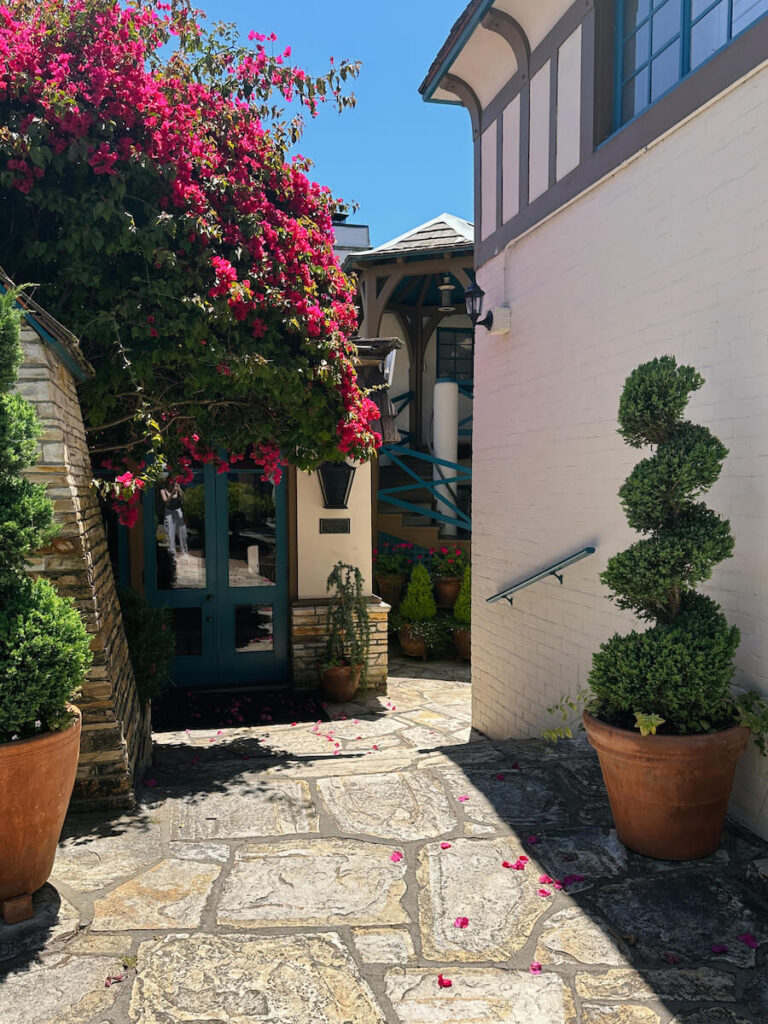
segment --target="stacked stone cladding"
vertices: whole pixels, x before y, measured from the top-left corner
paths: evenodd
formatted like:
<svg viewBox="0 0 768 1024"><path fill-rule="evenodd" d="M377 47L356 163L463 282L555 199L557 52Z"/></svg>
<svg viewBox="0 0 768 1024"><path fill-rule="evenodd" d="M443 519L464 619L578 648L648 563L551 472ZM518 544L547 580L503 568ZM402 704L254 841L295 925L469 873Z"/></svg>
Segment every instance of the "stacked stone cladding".
<svg viewBox="0 0 768 1024"><path fill-rule="evenodd" d="M50 545L36 554L30 566L31 574L49 579L63 597L72 597L92 636L93 664L78 702L83 714L81 750L73 800L79 807L118 807L131 805L133 783L151 758L151 735L148 711L140 707L124 632L98 499L91 485L92 474L83 421L74 380L67 368L31 327L22 327L23 362L19 372L18 391L34 405L43 428L39 462L27 472L30 480L46 484L60 530Z"/></svg>
<svg viewBox="0 0 768 1024"><path fill-rule="evenodd" d="M328 634L326 625L328 601L324 600L311 601L304 600L293 603L291 613L291 635L294 684L298 687L309 687L317 684L319 677L319 666ZM369 689L382 693L386 693L388 670L388 618L390 606L376 598L371 598L368 609L371 627L371 637L369 657L368 683Z"/></svg>

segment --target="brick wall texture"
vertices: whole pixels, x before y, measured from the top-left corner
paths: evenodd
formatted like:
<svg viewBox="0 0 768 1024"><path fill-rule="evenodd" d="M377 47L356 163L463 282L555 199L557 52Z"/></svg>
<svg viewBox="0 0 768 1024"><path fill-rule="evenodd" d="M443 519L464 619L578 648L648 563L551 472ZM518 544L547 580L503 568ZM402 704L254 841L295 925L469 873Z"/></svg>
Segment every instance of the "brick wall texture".
<svg viewBox="0 0 768 1024"><path fill-rule="evenodd" d="M94 660L78 704L83 714L81 750L73 801L81 807L123 806L132 803L132 782L150 760L151 738L149 715L139 707L97 496L90 485L92 477L82 417L73 378L62 363L29 326L22 329L23 364L20 369L18 391L35 406L43 427L40 461L27 473L34 482L45 483L61 530L50 546L36 555L30 570L51 580L61 595L73 598L92 637Z"/></svg>
<svg viewBox="0 0 768 1024"><path fill-rule="evenodd" d="M302 601L293 604L291 611L291 642L294 684L298 687L315 687L319 680L319 666L327 636L326 622L327 614L327 600L314 602ZM389 605L376 598L371 598L368 609L371 627L371 637L369 657L368 688L385 694L388 674L388 625Z"/></svg>
<svg viewBox="0 0 768 1024"><path fill-rule="evenodd" d="M731 450L721 478L706 500L730 520L736 540L735 557L717 567L706 589L742 632L735 683L768 692L768 189L764 158L768 148L768 70L761 68L479 269L487 307L509 303L513 314L513 331L499 337L478 332L475 374L473 516L473 725L493 737L534 736L550 722L545 706L586 686L593 651L616 630L625 631L637 623L610 603L598 577L609 556L638 539L626 524L615 492L643 453L626 446L616 432L617 403L625 378L638 363L666 353L697 366L707 383L690 403L688 417L710 427ZM767 766L751 745L737 772L731 814L768 837ZM552 577L517 595L513 604L486 605L486 597L587 545L595 545L598 554L566 570L563 587Z"/></svg>

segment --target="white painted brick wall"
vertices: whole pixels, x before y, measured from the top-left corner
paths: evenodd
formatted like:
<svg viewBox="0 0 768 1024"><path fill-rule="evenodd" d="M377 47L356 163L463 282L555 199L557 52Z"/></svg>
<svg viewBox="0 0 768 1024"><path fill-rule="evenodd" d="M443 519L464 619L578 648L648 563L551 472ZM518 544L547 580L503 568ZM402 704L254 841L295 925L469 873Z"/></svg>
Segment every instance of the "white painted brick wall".
<svg viewBox="0 0 768 1024"><path fill-rule="evenodd" d="M631 627L632 617L615 609L597 578L608 557L637 539L626 524L615 492L641 454L625 445L615 431L618 400L625 377L639 362L667 353L698 367L708 382L688 406L691 419L709 425L731 450L722 475L707 502L730 518L736 539L736 556L718 567L708 589L742 631L735 682L768 691L768 170L768 70L762 69L484 266L478 275L489 306L511 304L514 331L498 337L478 331L475 375L473 537L473 725L494 737L537 735L549 722L546 705L585 686L593 651L615 631ZM739 769L731 813L768 837L768 765L750 748ZM484 598L587 545L596 545L597 555L566 570L564 587L551 578L520 594L513 604L486 605Z"/></svg>

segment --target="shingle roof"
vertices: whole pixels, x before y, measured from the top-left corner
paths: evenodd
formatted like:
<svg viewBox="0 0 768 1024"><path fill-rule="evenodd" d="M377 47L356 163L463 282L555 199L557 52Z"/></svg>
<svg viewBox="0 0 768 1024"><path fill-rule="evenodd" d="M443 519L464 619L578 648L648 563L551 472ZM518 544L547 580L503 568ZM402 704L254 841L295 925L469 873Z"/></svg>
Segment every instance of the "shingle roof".
<svg viewBox="0 0 768 1024"><path fill-rule="evenodd" d="M449 213L442 213L437 217L381 245L360 253L356 253L349 259L353 262L362 261L372 261L382 257L428 253L449 250L470 250L474 245L474 224Z"/></svg>

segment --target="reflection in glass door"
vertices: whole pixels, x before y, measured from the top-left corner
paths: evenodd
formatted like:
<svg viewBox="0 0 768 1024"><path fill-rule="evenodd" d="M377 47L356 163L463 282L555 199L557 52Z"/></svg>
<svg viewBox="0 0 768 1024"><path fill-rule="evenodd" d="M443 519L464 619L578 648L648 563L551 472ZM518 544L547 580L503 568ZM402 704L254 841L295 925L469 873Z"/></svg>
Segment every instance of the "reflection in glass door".
<svg viewBox="0 0 768 1024"><path fill-rule="evenodd" d="M176 631L175 684L182 687L252 685L280 682L287 678L287 600L284 489L260 480L260 469L247 467L220 476L208 465L185 487L164 481L145 497L145 581L149 602L172 609Z"/></svg>

